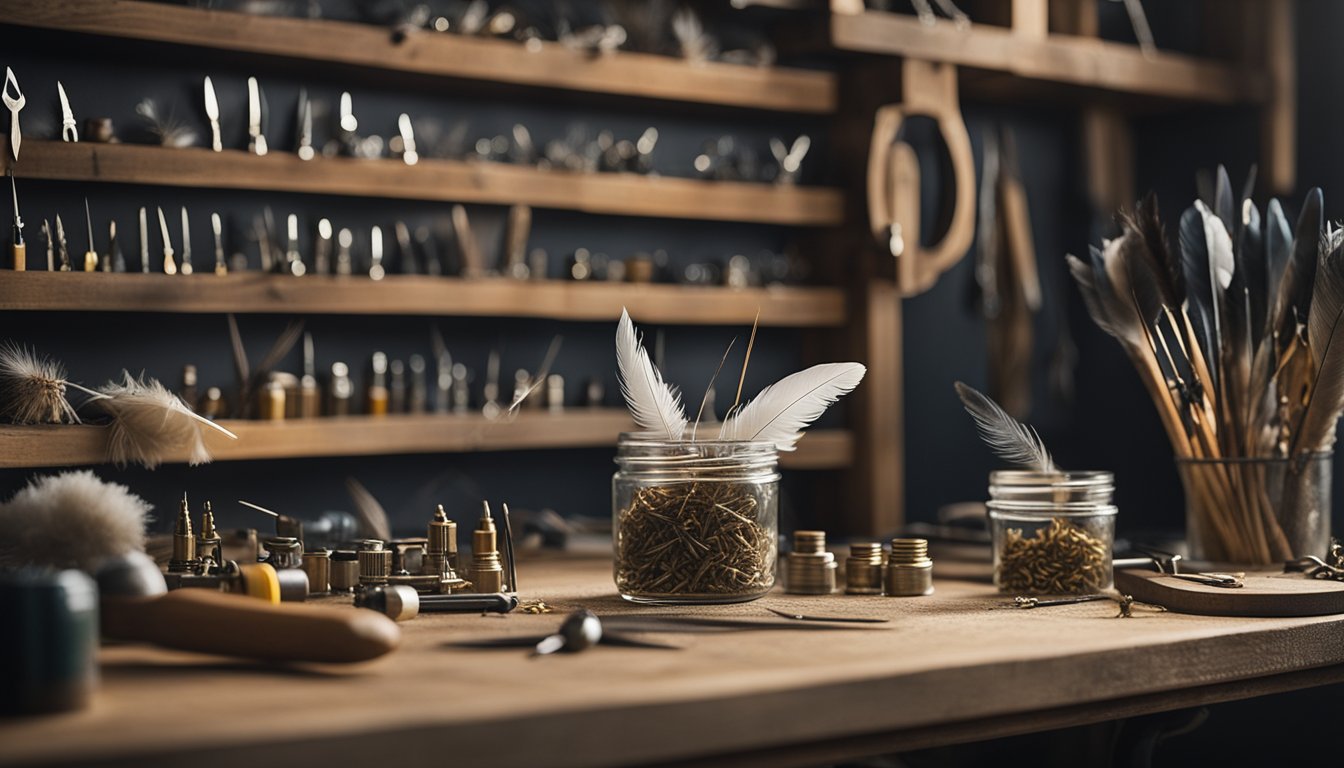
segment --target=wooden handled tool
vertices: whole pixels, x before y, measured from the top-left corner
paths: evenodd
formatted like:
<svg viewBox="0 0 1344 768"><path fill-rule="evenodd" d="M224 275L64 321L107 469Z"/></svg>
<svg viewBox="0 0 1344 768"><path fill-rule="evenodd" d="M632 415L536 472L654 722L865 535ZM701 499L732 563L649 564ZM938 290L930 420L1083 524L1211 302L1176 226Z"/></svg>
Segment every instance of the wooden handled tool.
<svg viewBox="0 0 1344 768"><path fill-rule="evenodd" d="M392 620L374 611L290 603L271 604L244 596L198 589L180 589L160 596L146 597L107 596L102 603L103 637L150 643L174 649L282 662L354 663L377 658L397 648L401 632Z"/></svg>

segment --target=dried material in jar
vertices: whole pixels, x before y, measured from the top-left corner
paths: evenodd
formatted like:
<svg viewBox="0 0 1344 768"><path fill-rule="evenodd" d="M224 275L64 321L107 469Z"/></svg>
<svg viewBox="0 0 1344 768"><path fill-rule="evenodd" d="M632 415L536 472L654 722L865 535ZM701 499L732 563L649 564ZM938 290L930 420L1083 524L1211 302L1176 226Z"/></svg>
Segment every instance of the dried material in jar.
<svg viewBox="0 0 1344 768"><path fill-rule="evenodd" d="M629 506L619 511L616 580L621 592L649 597L660 595L732 595L764 592L773 585L773 565L776 543L771 532L757 521L758 500L752 486L738 483L694 483L685 485L643 487L634 492Z"/></svg>
<svg viewBox="0 0 1344 768"><path fill-rule="evenodd" d="M1017 593L1074 594L1091 594L1106 588L1110 581L1110 553L1106 541L1063 518L1051 518L1049 525L1036 530L1033 537L1024 536L1021 529L1008 529L1005 533L1000 551L997 580L1001 591Z"/></svg>

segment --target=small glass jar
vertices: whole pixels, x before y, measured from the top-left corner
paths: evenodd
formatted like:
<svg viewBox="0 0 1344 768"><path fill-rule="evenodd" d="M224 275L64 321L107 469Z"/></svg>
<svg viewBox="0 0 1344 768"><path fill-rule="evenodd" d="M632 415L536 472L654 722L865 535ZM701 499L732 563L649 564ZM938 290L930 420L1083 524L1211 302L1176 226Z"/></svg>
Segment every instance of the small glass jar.
<svg viewBox="0 0 1344 768"><path fill-rule="evenodd" d="M1112 561L1116 507L1111 503L1114 489L1113 475L1107 472L1047 473L1014 471L991 473L989 511L993 551L994 583L1001 592L1015 594L1093 594L1110 588L1113 584Z"/></svg>
<svg viewBox="0 0 1344 768"><path fill-rule="evenodd" d="M760 598L774 586L777 553L779 477L777 448L769 442L701 441L696 442L655 440L630 432L619 438L613 487L614 578L621 597L634 602L660 604L702 604L744 602Z"/></svg>

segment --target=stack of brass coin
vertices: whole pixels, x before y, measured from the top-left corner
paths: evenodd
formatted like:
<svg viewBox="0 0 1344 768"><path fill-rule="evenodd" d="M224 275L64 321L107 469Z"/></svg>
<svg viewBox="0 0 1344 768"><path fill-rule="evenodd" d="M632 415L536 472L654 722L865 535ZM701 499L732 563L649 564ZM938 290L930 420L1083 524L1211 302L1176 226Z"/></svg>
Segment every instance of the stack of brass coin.
<svg viewBox="0 0 1344 768"><path fill-rule="evenodd" d="M787 558L786 577L786 592L793 594L826 595L835 591L837 566L834 555L826 550L824 531L796 531L794 537L794 548Z"/></svg>
<svg viewBox="0 0 1344 768"><path fill-rule="evenodd" d="M933 593L932 576L932 562L928 555L928 540L915 538L909 539L898 538L892 540L890 553L885 572L885 591L888 596L916 596L927 595Z"/></svg>
<svg viewBox="0 0 1344 768"><path fill-rule="evenodd" d="M846 593L857 595L879 595L883 593L883 577L885 561L883 547L880 542L853 543L850 547L850 553L846 561Z"/></svg>

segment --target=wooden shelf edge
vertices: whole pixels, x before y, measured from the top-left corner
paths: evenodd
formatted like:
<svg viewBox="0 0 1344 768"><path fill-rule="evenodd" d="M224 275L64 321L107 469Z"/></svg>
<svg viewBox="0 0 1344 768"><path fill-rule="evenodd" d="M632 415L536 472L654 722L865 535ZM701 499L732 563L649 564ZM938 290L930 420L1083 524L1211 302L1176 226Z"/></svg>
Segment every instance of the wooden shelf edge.
<svg viewBox="0 0 1344 768"><path fill-rule="evenodd" d="M634 428L627 411L619 408L573 409L557 413L523 413L512 421L491 421L479 415L392 415L384 417L353 417L271 422L226 420L222 424L239 436L236 441L208 431L206 441L215 461L264 460L300 458L614 447L620 433ZM0 426L0 468L36 468L105 464L108 438L105 427L82 425L4 426ZM781 454L781 466L791 469L836 469L848 466L854 453L851 434L842 430L817 430L801 439L797 451ZM171 457L170 463L185 462L185 454Z"/></svg>
<svg viewBox="0 0 1344 768"><path fill-rule="evenodd" d="M0 0L0 21L9 24L110 37L141 40L426 75L545 88L787 112L828 113L837 109L837 79L832 73L779 67L762 68L720 63L693 64L669 57L629 52L595 56L545 41L534 51L512 41L424 32L408 35L398 44L388 28L348 22L259 16L227 11L206 10L131 0Z"/></svg>
<svg viewBox="0 0 1344 768"><path fill-rule="evenodd" d="M1055 34L1036 40L1003 27L979 24L960 30L952 21L941 19L929 27L913 16L877 11L858 13L831 13L829 44L837 49L862 53L894 55L1005 73L1028 80L1039 80L1133 95L1219 104L1264 103L1270 96L1268 74L1229 63L1182 54L1161 52L1147 57L1135 46L1091 38Z"/></svg>
<svg viewBox="0 0 1344 768"><path fill-rule="evenodd" d="M20 178L143 184L190 188L262 190L329 195L504 205L518 204L599 214L805 226L833 226L843 223L843 193L835 188L718 181L612 173L580 174L495 163L429 159L410 167L395 159L316 158L305 162L296 155L276 152L261 157L241 150L212 151L206 148L172 149L148 145L79 143L29 139L23 142L20 161L12 162L6 136L0 144L6 164Z"/></svg>
<svg viewBox="0 0 1344 768"><path fill-rule="evenodd" d="M639 322L673 325L750 325L759 309L762 325L777 327L839 327L846 318L844 292L839 288L778 286L759 288L735 288L600 282L524 281L501 278L468 279L420 276L390 276L378 282L364 277L307 276L300 278L251 272L220 276L205 273L170 276L158 273L0 272L0 311L100 311L109 312L327 314L534 318L582 322L616 321L623 307Z"/></svg>

